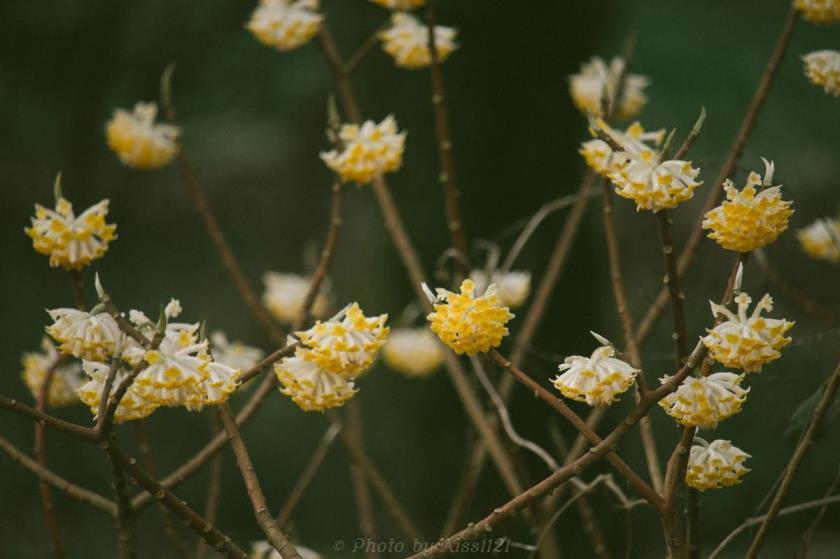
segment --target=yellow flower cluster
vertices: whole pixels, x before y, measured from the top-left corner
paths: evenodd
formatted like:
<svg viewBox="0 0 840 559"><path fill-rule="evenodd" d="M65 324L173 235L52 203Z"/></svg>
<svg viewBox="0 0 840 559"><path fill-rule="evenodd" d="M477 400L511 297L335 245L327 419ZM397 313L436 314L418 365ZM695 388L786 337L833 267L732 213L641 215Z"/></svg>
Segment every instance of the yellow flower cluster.
<svg viewBox="0 0 840 559"><path fill-rule="evenodd" d="M78 395L80 400L89 407L95 418L97 417L102 395L110 369L108 364L92 361L83 361L82 366L90 380L78 389ZM117 424L145 418L153 413L160 405L146 399L140 394L139 387L134 383L128 389L121 400L114 414L114 422ZM121 369L115 375L109 396L113 396L118 387L125 379L128 373Z"/></svg>
<svg viewBox="0 0 840 559"><path fill-rule="evenodd" d="M43 337L41 344L42 352L25 352L22 359L23 371L22 376L24 382L36 400L40 397L40 393L50 368L55 367L52 379L47 394L47 405L55 407L73 404L79 401L76 391L83 383L84 379L81 375L81 368L77 362L56 366L56 362L60 357L59 352L49 338Z"/></svg>
<svg viewBox="0 0 840 559"><path fill-rule="evenodd" d="M434 311L427 316L433 332L449 347L457 354L473 355L486 352L500 345L502 338L509 333L505 324L514 317L507 307L501 305L495 284L490 284L483 295L477 296L474 280L466 279L460 284L460 293L456 293L440 288L434 294L424 285L427 295L434 304Z"/></svg>
<svg viewBox="0 0 840 559"><path fill-rule="evenodd" d="M389 9L405 11L415 9L425 4L425 0L370 0L374 3Z"/></svg>
<svg viewBox="0 0 840 559"><path fill-rule="evenodd" d="M720 488L740 484L740 478L749 471L743 464L750 456L726 440L716 440L707 444L697 437L690 451L686 476L686 483L691 487L700 491L712 488Z"/></svg>
<svg viewBox="0 0 840 559"><path fill-rule="evenodd" d="M122 334L116 322L108 313L102 312L94 314L71 308L60 308L47 311L54 323L46 328L46 332L59 344L59 351L66 354L70 354L78 358L94 361L105 361L112 356Z"/></svg>
<svg viewBox="0 0 840 559"><path fill-rule="evenodd" d="M620 196L635 201L638 209L657 211L673 208L680 203L692 198L694 189L701 184L695 180L699 174L699 169L693 168L691 162L678 160L660 161L661 155L649 149L636 153L625 151L614 155L625 162L617 169L609 173L610 180L614 183L616 192Z"/></svg>
<svg viewBox="0 0 840 559"><path fill-rule="evenodd" d="M391 17L391 26L379 34L379 38L382 42L383 50L393 58L397 66L412 69L424 68L431 64L431 56L428 44L429 40L428 27L412 15L402 12L396 12ZM434 26L435 49L439 63L445 61L456 48L455 38L457 31L453 28L441 26Z"/></svg>
<svg viewBox="0 0 840 559"><path fill-rule="evenodd" d="M714 428L719 422L740 412L743 403L746 399L749 390L739 387L745 376L728 372L719 372L703 377L687 377L677 389L659 402L660 406L681 425L705 428ZM663 383L667 381L668 377L661 379Z"/></svg>
<svg viewBox="0 0 840 559"><path fill-rule="evenodd" d="M383 357L387 365L396 371L412 376L425 376L435 371L442 363L444 359L444 351L443 347L434 335L427 328L403 328L393 330L382 350Z"/></svg>
<svg viewBox="0 0 840 559"><path fill-rule="evenodd" d="M136 104L132 113L122 109L116 109L112 118L106 125L106 137L108 145L117 155L122 163L132 168L145 170L158 169L170 163L180 148L178 141L181 129L172 125L155 123L158 109L156 103L140 103Z"/></svg>
<svg viewBox="0 0 840 559"><path fill-rule="evenodd" d="M295 274L285 274L268 271L263 276L265 287L262 299L265 306L280 322L288 324L293 322L298 316L310 287L310 278ZM321 317L325 315L329 306L328 286L322 286L311 308L313 317Z"/></svg>
<svg viewBox="0 0 840 559"><path fill-rule="evenodd" d="M495 285L500 304L510 308L520 307L525 301L530 293L531 281L531 273L526 271L510 271L506 272L496 271L489 274L485 270L475 269L470 272L470 278L476 285L476 293L483 294L491 283Z"/></svg>
<svg viewBox="0 0 840 559"><path fill-rule="evenodd" d="M321 411L343 405L348 400L354 396L357 391L353 380L320 368L317 364L297 356L282 359L275 367L275 373L283 388L281 392L291 398L303 411Z"/></svg>
<svg viewBox="0 0 840 559"><path fill-rule="evenodd" d="M822 86L826 93L836 97L840 96L840 52L832 50L822 50L809 53L803 57L805 65L805 75L812 84Z"/></svg>
<svg viewBox="0 0 840 559"><path fill-rule="evenodd" d="M615 349L610 345L604 345L595 349L590 357L574 355L566 358L564 362L557 367L562 374L552 380L554 385L565 397L578 401L585 402L589 405L599 407L610 405L635 382L635 378L639 371L627 363L615 357ZM600 341L606 341L600 336L594 335Z"/></svg>
<svg viewBox="0 0 840 559"><path fill-rule="evenodd" d="M401 166L405 143L405 133L398 133L397 124L392 114L378 124L368 120L360 126L352 124L344 124L339 132L342 149L321 153L321 158L331 170L338 174L343 182L353 181L360 185L368 183L379 175L397 170Z"/></svg>
<svg viewBox="0 0 840 559"><path fill-rule="evenodd" d="M771 319L760 316L763 311L772 312L773 306L772 298L767 294L757 303L751 315L746 314L752 299L745 293L741 293L734 299L738 306L738 314L734 314L722 305L711 304L713 315L727 318L709 331L702 341L709 350L711 357L725 366L739 369L748 372L760 372L763 365L779 358L781 354L779 350L792 340L784 335L795 323L782 319Z"/></svg>
<svg viewBox="0 0 840 559"><path fill-rule="evenodd" d="M76 218L70 201L59 197L54 211L36 203L31 227L25 229L25 233L33 240L33 247L37 252L49 256L50 267L60 267L70 270L79 270L105 254L111 241L115 239L116 225L104 222L108 212L108 200L103 200L92 206Z"/></svg>
<svg viewBox="0 0 840 559"><path fill-rule="evenodd" d="M816 259L825 260L832 263L840 263L840 220L824 218L816 221L804 229L800 229L797 233L797 237L804 251L810 256Z"/></svg>
<svg viewBox="0 0 840 559"><path fill-rule="evenodd" d="M661 143L664 137L664 129L647 133L638 121L632 123L624 133L610 127L600 119L599 127L627 152L640 153L644 151L652 151L647 142L652 142L657 146ZM616 156L608 143L600 139L594 139L582 143L579 153L584 157L585 161L590 168L601 176L608 177L610 173L618 172L628 160Z"/></svg>
<svg viewBox="0 0 840 559"><path fill-rule="evenodd" d="M319 0L260 0L259 5L253 13L246 27L262 44L284 51L292 50L308 42L320 29L323 16L317 12L319 5Z"/></svg>
<svg viewBox="0 0 840 559"><path fill-rule="evenodd" d="M803 18L813 23L820 24L828 24L840 21L840 0L794 0L794 7L801 12Z"/></svg>
<svg viewBox="0 0 840 559"><path fill-rule="evenodd" d="M589 62L582 65L580 73L570 76L570 93L574 104L582 113L603 116L603 106L614 99L625 68L625 61L619 57L613 58L608 66L601 57L593 57ZM650 82L647 77L635 74L628 74L623 77L623 90L619 98L619 103L616 116L620 119L630 118L637 114L647 102L647 98L643 91Z"/></svg>
<svg viewBox="0 0 840 559"><path fill-rule="evenodd" d="M771 187L774 165L764 160L766 168L764 179L756 172L751 172L747 180L746 186L739 192L730 179L723 184L727 199L706 214L701 227L712 230L708 236L725 249L743 253L752 251L774 242L788 227L788 221L793 212L791 202L782 200L780 187ZM766 187L757 193L757 187L762 186Z"/></svg>

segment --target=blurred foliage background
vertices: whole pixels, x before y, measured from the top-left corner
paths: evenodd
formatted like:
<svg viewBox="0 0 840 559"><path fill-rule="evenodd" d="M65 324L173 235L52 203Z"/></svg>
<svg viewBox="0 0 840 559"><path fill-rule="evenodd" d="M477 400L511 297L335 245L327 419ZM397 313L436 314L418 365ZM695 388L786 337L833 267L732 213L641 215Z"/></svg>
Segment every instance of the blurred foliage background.
<svg viewBox="0 0 840 559"><path fill-rule="evenodd" d="M225 276L174 167L151 173L126 170L105 147L103 128L113 109L156 98L160 71L174 60L179 125L214 209L252 284L260 289L263 270L302 271L306 245L321 242L327 221L330 175L316 154L327 147L324 130L331 77L314 42L286 55L263 47L242 28L255 2L241 0L112 2L90 0L27 2L0 2L0 198L3 259L0 393L31 401L20 379L20 353L37 348L50 308L72 305L67 274L50 268L23 233L35 202L51 204L53 176L62 170L65 194L81 209L107 196L120 237L95 267L119 304L155 312L160 302L179 297L188 320L207 320L211 328L264 348L268 344ZM461 47L444 66L457 170L468 236L511 244L504 231L548 201L576 189L584 168L576 147L586 136L585 123L567 97L567 76L592 55L613 56L629 36L637 38L633 71L651 76L650 103L640 117L647 128L676 127L685 134L704 105L710 116L692 155L707 182L694 200L675 211L677 244L685 238L742 117L788 9L785 0L527 2L441 0L439 22L458 27ZM462 465L467 423L445 372L426 380L406 379L380 366L360 382L366 447L429 539L437 538ZM794 343L762 374L749 377L752 390L744 412L721 425L713 436L730 439L753 456L744 484L702 497L704 541L715 543L758 506L794 446L782 434L796 406L816 389L837 361L837 333L776 292L777 314L797 321ZM805 81L798 58L811 50L838 47L838 30L801 23L734 180L740 187L749 169L762 170L760 155L776 161L778 180L795 203L792 230L837 210L839 103ZM377 47L353 79L364 115L378 120L392 112L409 134L404 168L388 180L428 271L447 246L427 71L400 71ZM590 328L619 341L597 201L591 208L525 370L545 382L562 356L591 352ZM331 275L339 301L358 300L368 312L398 315L413 296L368 188L347 188L345 221ZM271 507L277 510L327 427L320 414L305 414L278 393L244 431ZM337 444L295 514L295 538L330 557L333 540L358 534L346 454ZM33 477L2 456L0 460L0 558L48 557L50 549ZM662 272L654 219L617 200L624 269L635 317L639 317L660 286ZM160 472L169 472L208 438L208 415L161 409L147 422ZM633 510L630 542L626 520L603 491L593 496L614 555L661 556L661 533L655 516L643 507ZM70 557L112 558L115 543L110 519L54 492ZM786 278L837 311L838 268L807 259L790 231L767 252ZM710 320L707 300L718 298L733 256L706 242L685 284L690 332L699 336ZM55 433L48 433L50 466L80 484L108 494L110 470L103 453ZM364 0L323 0L323 9L345 57L388 17L386 11ZM238 542L261 539L230 453L226 451L219 526ZM808 457L789 502L819 498L838 471L838 429L834 424ZM519 432L546 445L551 422L571 431L541 403L520 390L511 408ZM518 262L538 279L565 215L557 213L542 226ZM764 556L790 557L812 514L777 520ZM644 350L648 380L671 372L667 319ZM140 519L140 556L175 557L159 536L160 513L150 508ZM555 535L569 558L591 554L573 509L556 524ZM489 466L468 516L478 518L508 498ZM840 545L840 511L830 511L817 536L812 556L834 557ZM32 424L3 413L2 435L30 451ZM656 408L652 413L663 456L678 436L673 422ZM207 472L181 487L178 494L201 510ZM749 266L744 286L756 295L775 290L757 266ZM644 471L637 432L620 445L630 462ZM530 537L520 521L512 521L499 531L527 543ZM86 408L61 409L60 416L86 425L92 420ZM377 506L380 535L399 537L382 508ZM547 475L543 465L523 454L535 478ZM133 430L129 424L118 431L120 439L133 446ZM632 398L625 397L613 414L626 412ZM92 297L92 270L84 273Z"/></svg>

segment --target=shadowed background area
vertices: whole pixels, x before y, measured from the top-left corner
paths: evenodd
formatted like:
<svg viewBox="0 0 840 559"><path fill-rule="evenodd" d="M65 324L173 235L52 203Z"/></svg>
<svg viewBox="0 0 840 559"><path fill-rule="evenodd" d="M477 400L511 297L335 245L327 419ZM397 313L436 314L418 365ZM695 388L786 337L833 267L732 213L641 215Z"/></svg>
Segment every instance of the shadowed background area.
<svg viewBox="0 0 840 559"><path fill-rule="evenodd" d="M142 2L0 2L0 188L3 316L0 332L0 394L32 401L20 378L20 354L37 348L48 317L43 309L73 305L67 274L50 268L23 233L35 203L51 204L53 176L62 170L65 194L79 210L108 197L119 238L94 267L119 305L155 313L159 303L179 297L187 320L201 320L237 339L266 348L269 342L244 307L221 267L174 166L150 173L125 169L105 146L103 128L113 109L156 98L160 72L175 61L174 88L183 140L227 237L252 284L259 290L264 270L300 272L326 232L331 178L317 154L329 146L323 132L332 80L315 42L285 55L260 45L243 27L255 2L236 0L197 3L150 0ZM567 96L567 77L592 55L613 56L630 36L636 40L633 71L650 76L649 103L640 117L647 128L676 127L684 135L705 105L709 118L692 154L706 182L696 199L674 211L677 245L682 245L726 153L786 14L786 1L626 2L599 0L586 3L440 0L438 22L458 27L460 48L444 66L457 173L467 235L511 246L510 227L551 199L574 192L584 169L576 147L587 136L585 122ZM838 268L806 258L792 231L837 210L839 104L804 80L799 57L813 50L838 47L837 29L801 24L734 179L740 187L750 169L763 170L759 157L776 160L776 176L796 208L790 231L767 251L769 259L793 283L837 312ZM360 382L366 447L428 540L437 539L462 467L468 424L445 372L424 380L403 378L380 364ZM747 380L752 389L744 411L707 436L729 439L753 456L743 485L702 495L705 546L716 543L755 509L788 458L794 441L782 436L792 413L832 369L837 359L837 326L809 317L751 265L744 286L756 297L768 290L776 295L776 315L796 320L793 343L779 360ZM364 116L378 120L392 112L408 135L404 167L388 181L428 272L448 245L438 173L428 71L401 71L376 47L353 78ZM610 291L598 200L593 203L524 369L545 384L565 355L591 353L590 330L621 340ZM330 277L340 302L357 300L367 312L399 315L413 294L368 188L346 187L344 223ZM272 510L278 510L328 424L319 413L304 414L286 397L275 393L244 433ZM331 557L335 538L353 539L358 533L346 452L336 444L294 515L294 539ZM4 456L0 457L0 558L49 557L48 539L33 477ZM661 285L662 266L654 219L620 198L616 203L624 271L634 317L640 317ZM627 515L600 489L592 498L614 556L661 556L661 533L654 513L642 506ZM146 422L159 472L169 472L205 442L212 410L196 415L181 409L160 409ZM53 492L69 557L113 558L114 540L111 520ZM699 336L710 321L708 300L718 298L734 256L706 242L685 284L690 336ZM109 495L110 468L103 452L50 431L47 446L51 467L79 484ZM388 17L386 11L364 0L323 0L323 9L345 57ZM232 456L225 450L219 526L238 543L261 539ZM806 460L788 503L822 497L840 462L837 426L831 424ZM519 433L549 447L549 425L556 424L569 439L574 433L542 403L519 390L510 408ZM545 221L515 266L539 277L565 217L561 211ZM765 549L767 557L791 557L813 513L778 520ZM643 353L648 381L672 373L667 313ZM176 557L160 535L160 513L150 507L139 520L140 556ZM567 558L592 554L573 508L560 519L554 532ZM486 467L468 519L479 519L508 498L492 467ZM839 514L830 510L811 548L813 557L837 556ZM30 452L32 424L3 412L0 434ZM672 421L656 408L652 413L663 457L679 436ZM206 470L177 491L180 497L202 510L207 481ZM620 445L628 461L646 475L637 432ZM377 501L378 533L385 539L401 537ZM498 531L522 543L533 542L520 519ZM62 418L89 425L90 413L80 406L57 411ZM521 451L535 481L548 475L544 465ZM134 450L133 428L118 428L118 438ZM625 413L632 401L628 394L611 414ZM84 272L88 297L93 297L91 268ZM234 408L248 396L234 396Z"/></svg>

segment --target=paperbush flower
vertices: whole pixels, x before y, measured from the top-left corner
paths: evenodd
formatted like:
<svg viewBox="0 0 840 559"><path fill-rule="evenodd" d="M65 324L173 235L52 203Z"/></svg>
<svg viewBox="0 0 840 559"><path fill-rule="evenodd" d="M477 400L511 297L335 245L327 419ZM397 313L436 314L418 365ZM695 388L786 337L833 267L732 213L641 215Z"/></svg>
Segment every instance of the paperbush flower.
<svg viewBox="0 0 840 559"><path fill-rule="evenodd" d="M168 124L155 124L158 109L157 104L138 102L131 113L122 109L115 110L114 115L106 125L106 137L108 145L117 155L122 163L131 168L147 170L160 168L170 163L180 148L178 141L181 132L179 127Z"/></svg>
<svg viewBox="0 0 840 559"><path fill-rule="evenodd" d="M263 276L265 290L262 298L265 306L279 321L288 324L293 322L298 317L310 288L310 278L294 274L284 274L268 271ZM321 317L325 315L329 306L328 286L324 285L314 300L311 314L315 317Z"/></svg>
<svg viewBox="0 0 840 559"><path fill-rule="evenodd" d="M773 163L764 160L766 170L764 178L754 171L750 173L745 187L739 192L730 179L726 179L723 186L727 199L706 214L701 227L712 230L708 236L725 249L740 252L749 252L774 242L788 227L788 221L793 212L791 202L782 200L780 186L771 186L774 169ZM757 188L763 184L766 187L757 193Z"/></svg>
<svg viewBox="0 0 840 559"><path fill-rule="evenodd" d="M699 169L693 168L691 162L678 160L660 161L662 155L649 149L636 153L628 151L618 152L614 156L627 161L617 169L607 174L614 184L616 192L619 196L635 201L638 209L644 209L656 212L665 209L670 209L692 197L694 189L701 184L695 180L699 174Z"/></svg>
<svg viewBox="0 0 840 559"><path fill-rule="evenodd" d="M242 371L250 369L260 361L264 356L264 352L258 348L246 345L239 341L229 341L225 333L220 331L212 332L210 339L211 343L211 355L215 361L228 367Z"/></svg>
<svg viewBox="0 0 840 559"><path fill-rule="evenodd" d="M458 354L474 355L478 353L484 353L501 344L501 339L509 333L505 324L514 317L506 306L501 305L495 284L490 284L482 296L476 296L476 287L473 280L465 279L460 286L460 293L455 293L438 287L435 295L423 284L424 289L434 307L434 311L427 316L433 332L448 346Z"/></svg>
<svg viewBox="0 0 840 559"><path fill-rule="evenodd" d="M442 363L444 359L444 349L435 336L427 328L403 328L392 330L382 350L383 357L387 365L396 371L412 376L425 376L435 371Z"/></svg>
<svg viewBox="0 0 840 559"><path fill-rule="evenodd" d="M323 16L317 12L319 5L319 0L260 0L259 4L253 13L246 27L262 44L275 48L281 51L288 51L303 45L319 32Z"/></svg>
<svg viewBox="0 0 840 559"><path fill-rule="evenodd" d="M620 78L624 71L625 61L619 57L614 57L608 66L601 57L593 57L589 62L582 65L580 73L570 76L570 92L574 104L582 113L603 116L603 108L606 100L614 99L619 85ZM627 74L623 81L624 88L621 94L616 116L620 119L631 118L648 102L644 90L650 82L647 77L635 74Z"/></svg>
<svg viewBox="0 0 840 559"><path fill-rule="evenodd" d="M470 277L476 285L476 293L483 294L491 283L495 285L500 305L512 308L516 308L522 305L530 294L531 280L531 272L523 271L495 272L489 274L483 270L475 269L470 272Z"/></svg>
<svg viewBox="0 0 840 559"><path fill-rule="evenodd" d="M47 405L51 407L63 406L73 404L79 401L76 391L85 381L81 373L81 368L78 362L69 363L56 366L56 361L61 357L55 346L48 337L43 337L41 343L41 352L30 352L24 353L22 359L23 371L22 376L24 382L34 398L38 399L49 369L55 367L51 382L47 394Z"/></svg>
<svg viewBox="0 0 840 559"><path fill-rule="evenodd" d="M412 69L427 67L431 64L431 54L428 46L429 38L427 25L408 13L398 12L391 15L391 26L379 34L383 49L388 54L394 59L397 66ZM457 47L454 40L457 32L453 27L435 26L435 46L439 63L445 61Z"/></svg>
<svg viewBox="0 0 840 559"><path fill-rule="evenodd" d="M664 129L647 133L638 121L631 124L624 133L610 127L601 120L598 127L608 135L626 151L636 153L641 153L645 151L653 151L648 143L652 143L657 146L662 142L664 135ZM618 157L608 143L600 139L594 139L582 143L579 152L584 158L588 166L601 176L608 177L610 173L619 171L627 162L626 158Z"/></svg>
<svg viewBox="0 0 840 559"><path fill-rule="evenodd" d="M285 358L275 365L275 373L282 386L281 392L290 397L303 411L321 411L343 405L348 400L354 396L357 391L352 379L323 369L315 362L304 357L299 349L295 356Z"/></svg>
<svg viewBox="0 0 840 559"><path fill-rule="evenodd" d="M743 464L750 456L726 440L716 440L707 444L698 437L691 448L686 475L686 482L690 487L702 491L712 488L720 488L740 483L740 478L749 471Z"/></svg>
<svg viewBox="0 0 840 559"><path fill-rule="evenodd" d="M794 7L799 10L803 18L813 23L822 24L828 24L840 21L840 0L794 0Z"/></svg>
<svg viewBox="0 0 840 559"><path fill-rule="evenodd" d="M340 316L323 322L319 321L308 330L295 333L301 343L299 356L316 364L324 370L349 378L359 375L371 366L379 350L385 342L390 329L385 325L387 314L369 318L365 317L358 304L353 302Z"/></svg>
<svg viewBox="0 0 840 559"><path fill-rule="evenodd" d="M832 263L840 263L840 220L824 218L825 219L819 219L807 227L797 231L797 237L804 251L810 256L816 259L825 260Z"/></svg>
<svg viewBox="0 0 840 559"><path fill-rule="evenodd" d="M790 342L791 338L783 336L795 323L782 319L773 319L762 317L761 312L772 312L773 306L772 298L767 294L757 303L751 315L746 314L752 299L745 293L741 293L734 299L738 306L738 314L734 314L722 305L711 303L713 316L720 316L727 319L708 331L702 341L709 350L711 357L725 366L740 369L746 372L760 372L763 365L779 358L781 354L779 350Z"/></svg>
<svg viewBox="0 0 840 559"><path fill-rule="evenodd" d="M111 241L115 239L116 225L106 223L109 201L103 200L92 206L76 217L70 202L61 196L57 202L54 210L35 204L35 216L31 218L32 226L23 230L33 240L33 248L39 253L49 256L50 267L60 267L70 270L79 270L105 254Z"/></svg>
<svg viewBox="0 0 840 559"><path fill-rule="evenodd" d="M71 308L60 308L47 311L54 323L46 328L47 333L59 344L59 351L79 358L94 361L104 361L111 356L121 335L120 330L116 322L109 314L102 312L94 314Z"/></svg>
<svg viewBox="0 0 840 559"><path fill-rule="evenodd" d="M822 50L809 53L803 57L805 65L805 75L812 84L822 86L825 92L835 97L840 96L840 52L832 50Z"/></svg>
<svg viewBox="0 0 840 559"><path fill-rule="evenodd" d="M378 124L370 120L366 121L360 126L349 124L343 125L338 133L343 149L321 153L321 158L331 170L338 174L343 182L353 181L360 185L368 183L379 175L397 170L401 166L405 143L405 133L398 133L394 116L390 115Z"/></svg>
<svg viewBox="0 0 840 559"><path fill-rule="evenodd" d="M687 377L677 389L659 402L661 407L681 425L705 428L713 428L721 421L739 412L750 390L739 387L745 376L729 372L718 372L705 377ZM669 378L660 379L664 384Z"/></svg>
<svg viewBox="0 0 840 559"><path fill-rule="evenodd" d="M78 395L80 400L89 407L95 419L97 417L102 395L110 369L110 365L104 363L91 361L82 361L82 368L90 379L78 389ZM160 406L156 403L145 399L141 394L139 388L136 383L131 385L122 398L115 412L114 421L117 424L144 418L150 415ZM114 378L109 396L113 396L118 387L125 379L128 372L119 368Z"/></svg>
<svg viewBox="0 0 840 559"><path fill-rule="evenodd" d="M561 374L552 381L556 389L560 391L565 397L586 403L591 406L601 407L612 403L635 382L635 378L639 371L627 363L615 357L615 349L610 345L604 345L595 349L590 357L574 355L566 358L564 362L557 367ZM599 336L595 336L600 341L604 339Z"/></svg>

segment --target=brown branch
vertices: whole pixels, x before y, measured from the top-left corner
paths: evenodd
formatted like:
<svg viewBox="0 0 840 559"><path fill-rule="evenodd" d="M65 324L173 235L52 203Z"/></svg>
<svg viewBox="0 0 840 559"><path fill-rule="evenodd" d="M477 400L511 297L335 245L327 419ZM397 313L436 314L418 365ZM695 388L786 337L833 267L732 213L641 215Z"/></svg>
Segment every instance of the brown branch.
<svg viewBox="0 0 840 559"><path fill-rule="evenodd" d="M62 559L65 555L58 520L56 516L48 483L42 478L38 478L39 493L46 520L47 526L51 541L51 546L56 557ZM36 403L36 410L44 413L49 397L49 391L56 373L56 369L62 360L57 356L47 369L43 382L39 388ZM45 444L45 426L36 421L34 431L34 454L37 464L47 470L47 458Z"/></svg>
<svg viewBox="0 0 840 559"><path fill-rule="evenodd" d="M111 451L113 444L106 441L102 445L111 462L113 479L112 486L117 506L117 513L115 517L115 525L117 536L117 559L136 559L137 555L134 513L128 495L128 484L125 471L118 460Z"/></svg>
<svg viewBox="0 0 840 559"><path fill-rule="evenodd" d="M51 428L84 441L93 442L97 441L97 434L95 429L85 427L69 422L62 420L21 403L15 399L0 396L0 408L6 409Z"/></svg>
<svg viewBox="0 0 840 559"><path fill-rule="evenodd" d="M82 311L86 311L86 306L81 273L77 270L69 270L68 273L69 273L74 302L77 308Z"/></svg>
<svg viewBox="0 0 840 559"><path fill-rule="evenodd" d="M260 374L266 368L283 358L293 354L297 348L299 344L293 343L276 350L264 358L249 369L241 374L237 379L240 385L243 385Z"/></svg>
<svg viewBox="0 0 840 559"><path fill-rule="evenodd" d="M222 455L215 455L210 463L210 478L208 484L208 488L205 507L205 517L209 523L214 524L218 514L219 502L221 494L222 460ZM195 559L204 559L209 549L205 540L199 540L194 555ZM211 414L210 416L212 427L212 431L217 432L221 430L218 418L215 414Z"/></svg>
<svg viewBox="0 0 840 559"><path fill-rule="evenodd" d="M367 479L364 469L356 460L350 460L349 465L350 473L356 507L358 525L361 536L367 541L377 541L376 520ZM355 448L364 449L361 412L358 400L354 399L347 403L345 416L346 422L346 441ZM376 558L380 556L375 549L370 550L365 546L365 556L369 558Z"/></svg>
<svg viewBox="0 0 840 559"><path fill-rule="evenodd" d="M827 511L828 503L825 503L820 509L806 530L801 537L801 543L799 551L796 555L796 559L806 559L812 538L818 527L822 521ZM824 494L824 498L828 498L832 496L840 483L840 472L839 470Z"/></svg>

